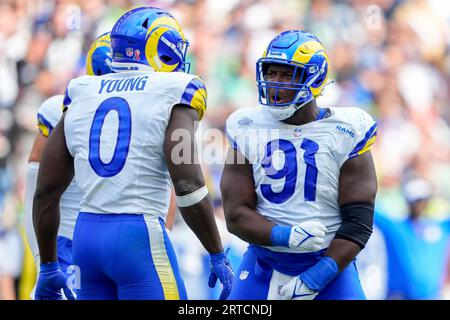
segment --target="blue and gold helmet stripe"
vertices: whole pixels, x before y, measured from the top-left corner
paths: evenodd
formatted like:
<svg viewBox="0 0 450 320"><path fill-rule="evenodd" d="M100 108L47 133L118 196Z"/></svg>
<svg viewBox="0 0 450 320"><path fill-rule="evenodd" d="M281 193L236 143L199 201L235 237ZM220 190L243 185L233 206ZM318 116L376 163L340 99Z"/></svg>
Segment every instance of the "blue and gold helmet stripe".
<svg viewBox="0 0 450 320"><path fill-rule="evenodd" d="M184 104L188 105L197 110L200 120L202 119L207 107L207 93L205 83L199 78L194 78L186 87L182 95L181 99L180 104Z"/></svg>
<svg viewBox="0 0 450 320"><path fill-rule="evenodd" d="M48 137L54 129L52 125L42 114L38 113L37 114L37 121L39 130L43 136Z"/></svg>
<svg viewBox="0 0 450 320"><path fill-rule="evenodd" d="M363 139L360 141L349 155L349 158L352 158L361 155L366 152L369 151L374 142L375 142L377 133L377 125L378 124L374 123L371 128L367 131Z"/></svg>

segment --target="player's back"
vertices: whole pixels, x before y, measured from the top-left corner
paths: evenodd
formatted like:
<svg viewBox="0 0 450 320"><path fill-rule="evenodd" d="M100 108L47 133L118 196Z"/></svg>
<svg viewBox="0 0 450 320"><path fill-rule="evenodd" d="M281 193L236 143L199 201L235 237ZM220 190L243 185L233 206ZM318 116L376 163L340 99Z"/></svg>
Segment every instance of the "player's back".
<svg viewBox="0 0 450 320"><path fill-rule="evenodd" d="M71 81L66 92L65 103L67 107L65 122L65 130L67 146L74 159L75 167L75 175L83 195L80 211L94 213L141 213L156 216L165 217L168 207L170 192L170 181L163 150L165 133L173 106L182 102L196 108L192 101L195 93L202 90L203 82L194 76L183 73L142 72L143 71L111 74L98 77L84 76Z"/></svg>

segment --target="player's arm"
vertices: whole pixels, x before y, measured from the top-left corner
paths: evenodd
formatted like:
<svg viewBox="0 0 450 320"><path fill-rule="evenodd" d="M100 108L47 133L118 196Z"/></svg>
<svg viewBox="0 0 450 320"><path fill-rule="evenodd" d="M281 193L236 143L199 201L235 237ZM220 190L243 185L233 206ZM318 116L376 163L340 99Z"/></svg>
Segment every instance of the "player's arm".
<svg viewBox="0 0 450 320"><path fill-rule="evenodd" d="M201 168L196 160L197 150L195 138L195 123L199 118L199 112L187 105L180 104L173 107L171 117L166 132L164 144L164 152L168 168L174 187L176 195L176 201L183 218L191 229L196 235L205 248L210 253L211 271L209 282L209 286L214 287L218 278L223 285L221 299L226 299L231 290L233 274L229 261L224 252L220 236L215 219L211 198L208 194ZM182 139L180 143L177 138L181 132ZM183 144L181 154L179 148L179 143ZM181 162L180 156L184 159Z"/></svg>
<svg viewBox="0 0 450 320"><path fill-rule="evenodd" d="M181 197L192 194L205 186L205 182L199 163L195 160L197 149L195 138L195 133L194 124L198 119L197 111L185 106L179 105L174 107L172 113L166 133L164 144L164 152L169 171L174 187L179 208L184 220L197 236L205 248L210 253L216 253L224 251L222 245L218 229L215 220L214 213L210 196L206 192L202 199L188 206L180 205L180 200L189 199ZM179 156L177 147L181 142L183 146L182 156L184 160L177 158ZM182 134L182 141L177 140L178 134ZM196 200L193 194L192 203ZM190 204L187 200L185 204ZM189 156L185 155L190 152Z"/></svg>
<svg viewBox="0 0 450 320"><path fill-rule="evenodd" d="M40 131L36 135L28 160L29 163L34 162L35 162L39 163L41 159L42 153L46 143L47 139L46 135L45 137Z"/></svg>
<svg viewBox="0 0 450 320"><path fill-rule="evenodd" d="M247 158L236 149L230 148L228 153L221 180L221 186L222 199L227 227L229 231L245 241L253 244L267 246L283 246L298 250L299 252L316 251L321 248L325 234L325 227L317 221L309 221L293 226L284 226L278 225L267 219L256 211L256 203L257 199L254 182L252 165ZM308 235L314 236L308 238Z"/></svg>
<svg viewBox="0 0 450 320"><path fill-rule="evenodd" d="M225 216L228 231L234 234L243 240L247 242L259 245L272 246L271 236L272 230L275 224L256 212L256 197L252 166L248 160L237 150L229 148L223 171L220 185Z"/></svg>
<svg viewBox="0 0 450 320"><path fill-rule="evenodd" d="M33 219L32 215L33 207L33 200L36 189L39 166L43 150L47 141L47 138L57 121L53 123L55 119L49 107L51 102L55 101L55 98L50 98L43 103L39 109L37 116L37 126L39 130L36 136L28 158L26 177L24 205L24 224L28 242L34 258L38 264L39 252L35 233L33 225ZM48 114L48 119L43 116ZM49 118L52 122L48 121Z"/></svg>
<svg viewBox="0 0 450 320"><path fill-rule="evenodd" d="M33 211L33 222L39 248L42 263L45 263L57 261L56 244L57 235L60 217L59 212L59 204L61 196L72 180L74 175L73 161L72 157L67 149L64 132L64 115L50 136L43 150L38 176L36 191L34 196Z"/></svg>
<svg viewBox="0 0 450 320"><path fill-rule="evenodd" d="M36 238L33 225L32 211L34 194L35 194L40 161L43 149L46 143L47 139L41 132L38 132L34 141L28 160L26 176L25 192L24 203L24 213L25 211L24 220L25 227L28 243L33 255L33 257L37 257L39 252L38 250Z"/></svg>
<svg viewBox="0 0 450 320"><path fill-rule="evenodd" d="M340 172L339 189L339 202L342 220L342 224L326 252L325 255L334 259L341 271L351 262L365 245L369 239L372 232L374 211L374 203L377 190L377 181L375 168L370 150L361 155L347 160L343 165Z"/></svg>
<svg viewBox="0 0 450 320"><path fill-rule="evenodd" d="M34 196L33 209L33 222L41 258L40 271L36 287L35 296L36 300L61 299L61 289L63 289L68 299L74 299L74 295L67 286L66 277L59 267L57 253L57 236L60 219L59 205L61 196L72 180L74 174L73 159L67 149L66 144L64 130L64 115L53 132L49 137L43 151L38 175L36 191Z"/></svg>

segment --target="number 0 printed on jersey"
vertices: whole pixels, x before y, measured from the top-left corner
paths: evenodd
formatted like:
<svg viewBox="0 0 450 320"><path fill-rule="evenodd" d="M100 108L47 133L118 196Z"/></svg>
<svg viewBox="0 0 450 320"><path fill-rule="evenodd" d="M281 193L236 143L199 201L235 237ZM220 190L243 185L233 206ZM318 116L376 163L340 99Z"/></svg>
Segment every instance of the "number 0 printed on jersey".
<svg viewBox="0 0 450 320"><path fill-rule="evenodd" d="M112 177L118 174L123 169L128 155L130 143L132 123L131 122L131 111L128 103L125 99L118 97L112 97L103 101L99 106L95 113L90 131L89 142L89 162L93 170L101 177ZM102 161L100 154L100 141L101 133L106 117L111 111L116 111L118 115L118 130L117 139L113 155L110 161L106 163Z"/></svg>

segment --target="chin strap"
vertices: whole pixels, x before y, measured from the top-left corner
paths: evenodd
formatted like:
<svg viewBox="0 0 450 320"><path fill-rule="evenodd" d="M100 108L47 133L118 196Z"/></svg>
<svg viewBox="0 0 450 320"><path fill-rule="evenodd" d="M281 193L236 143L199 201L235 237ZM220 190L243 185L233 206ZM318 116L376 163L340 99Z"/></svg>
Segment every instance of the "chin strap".
<svg viewBox="0 0 450 320"><path fill-rule="evenodd" d="M323 96L324 94L325 88L326 88L330 85L336 82L334 79L332 79L328 81L327 82L324 86L319 95L319 96Z"/></svg>
<svg viewBox="0 0 450 320"><path fill-rule="evenodd" d="M294 113L298 111L300 108L308 103L315 98L314 97L311 93L311 96L309 100L302 102L304 103L298 104L296 104L290 105L294 107L295 111Z"/></svg>

